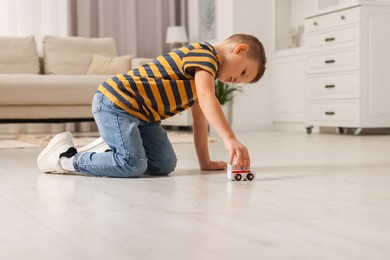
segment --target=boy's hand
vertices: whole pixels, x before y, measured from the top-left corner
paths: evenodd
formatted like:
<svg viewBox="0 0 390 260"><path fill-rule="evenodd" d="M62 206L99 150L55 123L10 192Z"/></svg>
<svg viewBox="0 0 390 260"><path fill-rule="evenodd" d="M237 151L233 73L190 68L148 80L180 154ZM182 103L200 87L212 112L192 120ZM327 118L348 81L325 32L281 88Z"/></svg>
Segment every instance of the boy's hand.
<svg viewBox="0 0 390 260"><path fill-rule="evenodd" d="M195 75L195 81L199 106L204 116L207 120L214 128L218 134L224 141L225 147L229 154L229 164L233 164L235 157L237 166L247 169L250 165L250 160L247 148L238 141L224 116L222 109L215 95L214 79L209 72L198 68L197 67ZM204 158L209 158L208 153L206 157Z"/></svg>
<svg viewBox="0 0 390 260"><path fill-rule="evenodd" d="M249 153L246 147L242 144L236 139L229 139L225 141L225 148L229 153L229 165L233 165L234 160L236 157L236 165L240 167L242 166L242 169L246 169L250 167L250 160Z"/></svg>
<svg viewBox="0 0 390 260"><path fill-rule="evenodd" d="M201 170L206 171L212 171L221 170L225 170L227 166L227 163L223 161L211 161L205 165L203 165L201 166Z"/></svg>

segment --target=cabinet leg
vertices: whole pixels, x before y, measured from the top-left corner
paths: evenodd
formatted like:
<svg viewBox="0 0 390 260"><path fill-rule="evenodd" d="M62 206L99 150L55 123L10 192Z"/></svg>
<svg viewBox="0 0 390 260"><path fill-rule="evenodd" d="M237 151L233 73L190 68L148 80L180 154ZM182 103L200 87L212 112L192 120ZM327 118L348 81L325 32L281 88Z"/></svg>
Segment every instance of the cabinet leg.
<svg viewBox="0 0 390 260"><path fill-rule="evenodd" d="M313 127L314 126L310 126L306 127L307 134L311 134Z"/></svg>
<svg viewBox="0 0 390 260"><path fill-rule="evenodd" d="M362 130L362 128L355 128L353 129L354 135L358 136L359 134L360 136L360 134Z"/></svg>
<svg viewBox="0 0 390 260"><path fill-rule="evenodd" d="M346 131L347 130L343 127L338 127L338 133L340 134L344 134Z"/></svg>

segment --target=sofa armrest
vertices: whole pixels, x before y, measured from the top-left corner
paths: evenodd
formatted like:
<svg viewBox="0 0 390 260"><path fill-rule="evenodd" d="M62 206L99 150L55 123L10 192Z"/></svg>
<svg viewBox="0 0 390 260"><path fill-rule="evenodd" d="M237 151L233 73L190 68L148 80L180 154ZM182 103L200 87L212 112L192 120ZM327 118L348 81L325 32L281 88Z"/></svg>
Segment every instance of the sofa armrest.
<svg viewBox="0 0 390 260"><path fill-rule="evenodd" d="M144 64L153 61L153 59L151 58L133 58L131 62L131 67L132 69Z"/></svg>

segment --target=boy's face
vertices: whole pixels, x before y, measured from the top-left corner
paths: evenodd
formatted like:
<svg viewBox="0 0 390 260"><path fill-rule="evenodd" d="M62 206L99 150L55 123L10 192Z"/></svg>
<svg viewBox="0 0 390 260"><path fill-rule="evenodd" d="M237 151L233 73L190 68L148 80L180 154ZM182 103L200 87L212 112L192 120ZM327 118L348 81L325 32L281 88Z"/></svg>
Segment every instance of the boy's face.
<svg viewBox="0 0 390 260"><path fill-rule="evenodd" d="M223 61L220 65L217 75L218 79L226 83L249 83L254 80L257 74L258 68L258 63L253 59L247 57L247 53L248 47L246 44L238 44L233 50L233 51L228 53Z"/></svg>

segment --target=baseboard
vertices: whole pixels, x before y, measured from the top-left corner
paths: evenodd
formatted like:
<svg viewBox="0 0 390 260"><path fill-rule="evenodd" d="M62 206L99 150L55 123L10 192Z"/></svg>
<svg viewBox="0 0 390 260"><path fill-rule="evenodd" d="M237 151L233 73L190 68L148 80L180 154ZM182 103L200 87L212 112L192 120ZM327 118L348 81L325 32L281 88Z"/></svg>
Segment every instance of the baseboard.
<svg viewBox="0 0 390 260"><path fill-rule="evenodd" d="M273 129L276 131L295 132L299 132L306 133L306 125L303 123L292 123L278 122L274 122ZM318 133L318 130L317 131Z"/></svg>
<svg viewBox="0 0 390 260"><path fill-rule="evenodd" d="M68 131L75 133L82 132L93 132L97 131L97 127L95 122L78 122L74 123L12 123L0 124L0 134L30 134L57 133L61 132Z"/></svg>
<svg viewBox="0 0 390 260"><path fill-rule="evenodd" d="M278 122L274 122L274 130L276 131L295 132L299 132L306 133L306 129L307 125L304 123L292 123ZM390 132L390 128L364 128L360 134L361 135L378 135L389 134ZM312 128L312 133L329 134L339 134L338 128L336 127L320 127L316 126ZM352 128L345 128L345 133L343 134L353 134Z"/></svg>

